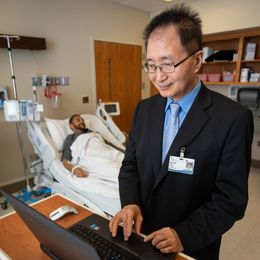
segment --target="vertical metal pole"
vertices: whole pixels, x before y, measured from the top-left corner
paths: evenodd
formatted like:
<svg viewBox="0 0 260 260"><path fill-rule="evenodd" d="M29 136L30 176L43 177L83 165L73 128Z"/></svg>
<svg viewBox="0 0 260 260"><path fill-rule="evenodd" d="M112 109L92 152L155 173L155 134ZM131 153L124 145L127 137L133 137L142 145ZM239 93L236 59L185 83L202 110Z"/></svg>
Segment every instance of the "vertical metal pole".
<svg viewBox="0 0 260 260"><path fill-rule="evenodd" d="M14 72L12 57L12 55L10 43L10 38L20 39L19 38L19 36L10 36L6 35L5 38L6 36L8 50L10 66L11 70L11 75L13 87L14 95L14 99L17 100L18 100L17 90L15 77Z"/></svg>
<svg viewBox="0 0 260 260"><path fill-rule="evenodd" d="M19 122L16 122L16 126L19 144L21 151L23 163L24 171L24 173L26 181L27 191L31 191L30 185L29 182L28 170L27 163L26 155L24 147L23 139L22 134L22 128L21 121L17 121ZM7 41L8 50L10 66L11 70L12 86L13 84L14 99L17 100L18 100L18 96L17 92L16 81L14 73L14 68L13 64L11 47L10 43L10 39L20 39L20 37L18 36L13 36L5 35L0 37L5 37Z"/></svg>
<svg viewBox="0 0 260 260"><path fill-rule="evenodd" d="M27 191L31 191L29 180L28 171L26 155L24 147L24 145L22 137L22 128L21 121L17 121L19 122L16 122L16 126L18 137L19 144L21 151L23 162L24 172L26 183Z"/></svg>

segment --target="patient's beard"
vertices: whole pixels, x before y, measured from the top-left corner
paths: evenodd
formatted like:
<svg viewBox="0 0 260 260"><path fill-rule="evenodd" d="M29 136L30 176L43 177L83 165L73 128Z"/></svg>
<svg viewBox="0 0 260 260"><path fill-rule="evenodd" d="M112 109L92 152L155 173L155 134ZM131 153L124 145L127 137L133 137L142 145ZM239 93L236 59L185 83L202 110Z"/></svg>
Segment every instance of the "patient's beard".
<svg viewBox="0 0 260 260"><path fill-rule="evenodd" d="M78 127L79 130L84 131L85 131L86 128L84 123L81 123Z"/></svg>
<svg viewBox="0 0 260 260"><path fill-rule="evenodd" d="M76 125L74 123L73 127L74 125L74 131L76 132L80 132L84 133L86 130L85 124L84 123L80 123L82 124Z"/></svg>

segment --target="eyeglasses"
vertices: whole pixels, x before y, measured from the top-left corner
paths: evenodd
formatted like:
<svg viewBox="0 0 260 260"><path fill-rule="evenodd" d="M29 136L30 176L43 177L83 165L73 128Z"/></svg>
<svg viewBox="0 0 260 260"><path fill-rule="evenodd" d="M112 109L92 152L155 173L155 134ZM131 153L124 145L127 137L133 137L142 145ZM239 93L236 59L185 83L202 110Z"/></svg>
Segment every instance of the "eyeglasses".
<svg viewBox="0 0 260 260"><path fill-rule="evenodd" d="M188 59L198 51L195 51L193 52L185 58L176 64L172 63L163 63L158 65L146 63L142 65L143 70L147 73L155 73L157 69L158 68L159 68L161 72L165 73L169 73L174 72L176 68Z"/></svg>

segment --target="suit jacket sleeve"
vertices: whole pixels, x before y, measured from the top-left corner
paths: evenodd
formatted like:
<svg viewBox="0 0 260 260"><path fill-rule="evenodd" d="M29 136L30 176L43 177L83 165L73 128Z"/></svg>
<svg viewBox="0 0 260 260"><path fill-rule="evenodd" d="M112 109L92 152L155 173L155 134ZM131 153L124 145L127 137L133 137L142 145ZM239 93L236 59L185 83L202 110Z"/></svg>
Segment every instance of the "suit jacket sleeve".
<svg viewBox="0 0 260 260"><path fill-rule="evenodd" d="M216 177L214 190L210 200L199 208L194 211L184 220L178 225L175 228L183 244L185 250L192 252L199 249L218 238L225 232L232 227L235 221L242 218L244 214L248 199L248 173L250 168L251 154L251 145L253 133L253 121L252 114L249 110L245 110L234 122L225 141Z"/></svg>

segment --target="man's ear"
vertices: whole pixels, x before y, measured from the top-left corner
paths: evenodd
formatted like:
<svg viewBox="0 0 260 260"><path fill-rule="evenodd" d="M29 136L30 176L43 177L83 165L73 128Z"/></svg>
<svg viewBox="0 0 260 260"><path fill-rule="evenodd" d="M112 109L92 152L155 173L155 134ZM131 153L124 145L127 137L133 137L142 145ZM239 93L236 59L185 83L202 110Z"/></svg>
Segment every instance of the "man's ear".
<svg viewBox="0 0 260 260"><path fill-rule="evenodd" d="M195 54L195 65L194 69L195 71L193 72L198 73L202 65L203 61L203 51L201 50L199 51Z"/></svg>
<svg viewBox="0 0 260 260"><path fill-rule="evenodd" d="M70 127L73 132L75 131L75 128L73 124L69 124Z"/></svg>

